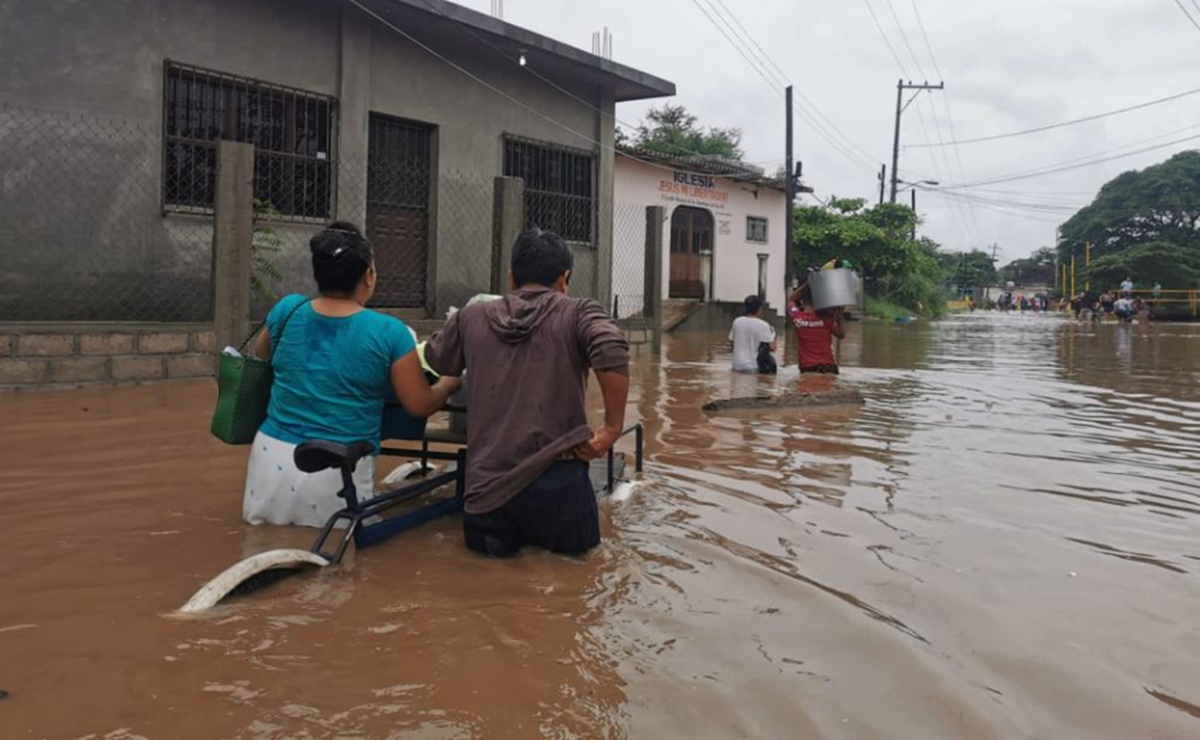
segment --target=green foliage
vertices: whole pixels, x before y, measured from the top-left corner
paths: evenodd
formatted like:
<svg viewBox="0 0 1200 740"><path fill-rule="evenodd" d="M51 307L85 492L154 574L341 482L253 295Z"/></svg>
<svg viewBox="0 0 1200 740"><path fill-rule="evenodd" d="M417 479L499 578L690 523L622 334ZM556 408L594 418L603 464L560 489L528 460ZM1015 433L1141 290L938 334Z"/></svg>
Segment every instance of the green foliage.
<svg viewBox="0 0 1200 740"><path fill-rule="evenodd" d="M741 129L712 127L705 129L698 125L698 119L682 105L665 104L660 108L652 108L639 125L631 142L635 147L668 155L684 157L696 154L719 156L739 161L744 155L741 145L742 133ZM628 137L622 132L618 138L619 143L629 142Z"/></svg>
<svg viewBox="0 0 1200 740"><path fill-rule="evenodd" d="M910 240L916 216L909 207L896 204L883 204L868 208L865 200L832 198L827 208L812 206L796 206L795 239L798 261L802 266L817 267L833 259L849 260L866 280L868 293L875 298L901 305L909 311L929 315L938 315L944 311L945 299L941 288L944 276L936 243L928 239Z"/></svg>
<svg viewBox="0 0 1200 740"><path fill-rule="evenodd" d="M1200 246L1200 151L1185 151L1147 169L1123 173L1103 186L1093 203L1078 212L1061 226L1058 257L1068 263L1073 253L1078 260L1083 256L1085 243L1090 242L1092 264L1088 274L1095 274L1094 283L1117 273L1134 273L1135 281L1152 282L1156 279L1165 284L1193 287L1198 285L1196 264Z"/></svg>
<svg viewBox="0 0 1200 740"><path fill-rule="evenodd" d="M974 249L967 252L939 254L939 262L947 277L948 282L963 290L993 286L997 284L999 275L990 254L978 249Z"/></svg>
<svg viewBox="0 0 1200 740"><path fill-rule="evenodd" d="M1094 286L1115 287L1129 275L1140 288L1146 288L1158 283L1165 289L1191 289L1200 286L1200 251L1165 242L1150 242L1118 253L1093 258L1091 266L1082 271L1083 279L1090 281Z"/></svg>
<svg viewBox="0 0 1200 740"><path fill-rule="evenodd" d="M278 257L284 247L282 238L269 222L281 215L270 202L254 198L253 205L255 220L251 249L251 286L253 294L264 299L274 300L278 297L273 287L283 276L278 263Z"/></svg>
<svg viewBox="0 0 1200 740"><path fill-rule="evenodd" d="M1014 260L1000 269L999 279L1004 282L1011 281L1018 285L1041 284L1053 285L1055 281L1056 259L1055 251L1050 247L1043 247L1036 250L1030 257Z"/></svg>
<svg viewBox="0 0 1200 740"><path fill-rule="evenodd" d="M904 318L912 315L911 311L895 303L883 299L867 296L865 303L865 313L869 316L882 319L889 321L894 321L899 318Z"/></svg>

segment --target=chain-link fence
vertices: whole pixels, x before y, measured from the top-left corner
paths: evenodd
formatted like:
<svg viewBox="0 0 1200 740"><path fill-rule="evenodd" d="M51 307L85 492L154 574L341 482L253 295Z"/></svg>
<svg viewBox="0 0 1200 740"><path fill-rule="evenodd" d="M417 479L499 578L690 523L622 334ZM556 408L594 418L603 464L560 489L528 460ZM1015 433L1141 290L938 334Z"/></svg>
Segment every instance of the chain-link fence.
<svg viewBox="0 0 1200 740"><path fill-rule="evenodd" d="M315 293L308 242L319 229L337 218L361 227L373 244L379 278L372 305L410 319L438 318L478 293L506 291L512 241L521 230L534 225L558 232L570 243L576 261L571 293L598 299L623 321L642 317L645 300L645 208L634 204L612 204L593 191L594 160L571 153L552 160L534 159L525 169L529 180L437 168L434 129L390 118L371 116L365 158L337 160L324 123L331 114L325 103L285 97L280 104L305 113L289 131L262 130L256 118L222 112L218 97L180 107L162 127L0 106L0 322L206 322L214 319L213 242L221 138L233 130L246 143L260 143L253 156L253 228L248 285L254 316L259 317L284 293ZM176 96L189 101L198 94L187 87ZM220 93L210 85L204 95Z"/></svg>
<svg viewBox="0 0 1200 740"><path fill-rule="evenodd" d="M208 219L162 218L161 132L158 128L124 121L55 113L0 105L0 321L204 321L211 318L211 226Z"/></svg>

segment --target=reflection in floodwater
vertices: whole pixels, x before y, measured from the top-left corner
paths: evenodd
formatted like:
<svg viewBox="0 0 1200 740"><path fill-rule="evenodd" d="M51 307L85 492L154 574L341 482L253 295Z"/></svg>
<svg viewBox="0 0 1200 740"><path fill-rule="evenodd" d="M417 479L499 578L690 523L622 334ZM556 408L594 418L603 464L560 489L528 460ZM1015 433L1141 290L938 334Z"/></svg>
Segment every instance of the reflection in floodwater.
<svg viewBox="0 0 1200 740"><path fill-rule="evenodd" d="M512 562L486 562L463 551L454 520L438 522L352 558L343 566L294 579L200 619L165 619L202 581L248 552L308 544L310 532L243 527L239 521L244 452L210 440L205 428L214 392L204 384L0 397L5 474L0 489L7 555L0 567L0 710L0 737L473 737L1188 738L1200 736L1200 584L1200 383L1200 326L1080 324L1049 317L973 315L934 323L853 325L838 354L846 372L840 379L799 377L792 365L775 378L730 375L724 335L679 335L667 341L662 361L636 357L630 416L646 423L650 463L637 496L607 512L605 545L583 562L531 552ZM835 383L861 389L865 405L705 413L705 401Z"/></svg>

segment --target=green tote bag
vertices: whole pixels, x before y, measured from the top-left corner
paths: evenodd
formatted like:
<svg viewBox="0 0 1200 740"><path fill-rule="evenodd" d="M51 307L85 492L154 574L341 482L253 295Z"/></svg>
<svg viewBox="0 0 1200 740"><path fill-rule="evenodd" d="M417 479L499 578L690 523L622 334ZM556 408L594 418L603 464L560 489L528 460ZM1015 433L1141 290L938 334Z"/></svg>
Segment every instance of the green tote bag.
<svg viewBox="0 0 1200 740"><path fill-rule="evenodd" d="M305 300L290 311L281 326L278 338L271 342L271 357L266 361L245 355L245 349L265 323L259 325L241 345L240 356L220 354L217 374L218 386L218 398L211 425L211 433L225 443L235 445L251 443L267 414L273 380L273 358L288 323L296 311L309 301Z"/></svg>

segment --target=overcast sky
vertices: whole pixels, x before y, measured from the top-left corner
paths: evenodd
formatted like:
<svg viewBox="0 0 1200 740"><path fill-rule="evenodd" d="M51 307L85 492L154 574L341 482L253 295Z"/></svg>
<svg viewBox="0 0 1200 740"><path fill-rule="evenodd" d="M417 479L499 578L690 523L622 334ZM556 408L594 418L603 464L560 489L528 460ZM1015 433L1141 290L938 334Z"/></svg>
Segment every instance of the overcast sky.
<svg viewBox="0 0 1200 740"><path fill-rule="evenodd" d="M938 68L945 77L946 92L923 93L903 115L900 176L905 181L938 180L943 186L969 184L1070 162L1120 154L1200 134L1200 94L1124 114L1043 133L955 147L917 148L927 143L1002 134L1096 114L1200 88L1200 35L1173 0L915 0ZM802 0L504 0L505 20L590 51L592 32L608 25L614 37L614 60L675 82L677 98L707 125L741 127L748 160L772 170L783 160L784 101L697 7L716 17L728 10L796 88L842 133L829 133L851 156L840 154L797 113L796 146L806 182L820 196L878 198L878 166L890 161L897 78L940 80L908 0ZM1123 171L1145 167L1200 144L1200 138L1125 158L1045 176L960 189L971 201L922 190L917 197L924 231L952 251L997 243L1002 263L1054 241L1055 226L1091 199L1102 184ZM633 126L653 102L618 105L617 119ZM873 8L905 70L903 74L868 9ZM457 0L470 8L489 13L491 0ZM1200 23L1200 1L1181 0Z"/></svg>

